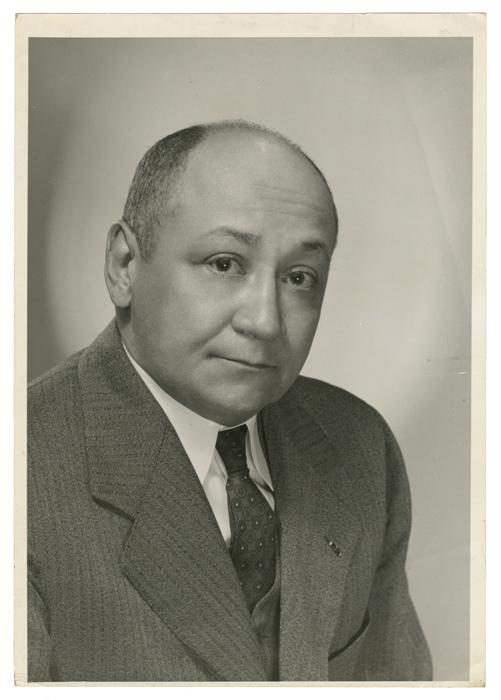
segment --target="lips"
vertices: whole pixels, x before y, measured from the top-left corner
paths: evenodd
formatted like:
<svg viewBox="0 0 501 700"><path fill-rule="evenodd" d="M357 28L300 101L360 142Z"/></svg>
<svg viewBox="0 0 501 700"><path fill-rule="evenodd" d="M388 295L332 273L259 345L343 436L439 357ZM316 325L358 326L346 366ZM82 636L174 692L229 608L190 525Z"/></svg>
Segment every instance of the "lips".
<svg viewBox="0 0 501 700"><path fill-rule="evenodd" d="M220 356L214 356L220 359L246 367L257 370L267 370L276 369L277 366L269 362L264 362L253 360L241 358L228 357Z"/></svg>

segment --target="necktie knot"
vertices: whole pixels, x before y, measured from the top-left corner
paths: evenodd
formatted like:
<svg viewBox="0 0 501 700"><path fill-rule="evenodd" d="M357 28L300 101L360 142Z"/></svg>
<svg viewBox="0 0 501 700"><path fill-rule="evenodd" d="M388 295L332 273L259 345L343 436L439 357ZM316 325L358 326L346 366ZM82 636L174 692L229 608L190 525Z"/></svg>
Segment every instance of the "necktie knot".
<svg viewBox="0 0 501 700"><path fill-rule="evenodd" d="M247 425L244 424L235 428L219 431L216 443L216 448L220 455L226 468L228 475L247 470L246 448L245 444L247 432Z"/></svg>

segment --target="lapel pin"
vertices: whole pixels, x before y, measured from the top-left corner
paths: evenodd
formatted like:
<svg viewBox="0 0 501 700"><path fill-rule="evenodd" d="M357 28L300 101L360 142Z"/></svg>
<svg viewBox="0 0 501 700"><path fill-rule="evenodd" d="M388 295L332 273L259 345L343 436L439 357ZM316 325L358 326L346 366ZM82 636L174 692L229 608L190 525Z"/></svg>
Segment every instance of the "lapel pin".
<svg viewBox="0 0 501 700"><path fill-rule="evenodd" d="M324 536L324 538L327 543L331 548L336 555L336 556L340 557L341 556L341 552L340 550L335 543L326 536Z"/></svg>

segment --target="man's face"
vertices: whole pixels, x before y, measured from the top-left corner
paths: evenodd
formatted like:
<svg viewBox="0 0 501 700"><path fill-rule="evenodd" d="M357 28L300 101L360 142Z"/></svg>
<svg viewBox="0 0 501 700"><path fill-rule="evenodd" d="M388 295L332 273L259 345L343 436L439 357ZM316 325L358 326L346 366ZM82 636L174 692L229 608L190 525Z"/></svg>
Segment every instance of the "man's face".
<svg viewBox="0 0 501 700"><path fill-rule="evenodd" d="M157 248L149 262L139 261L133 280L129 327L124 335L130 353L164 390L184 406L213 421L230 427L244 421L285 394L299 373L308 355L318 322L334 243L333 207L327 189L311 165L302 156L275 139L251 132L239 131L212 136L190 154L175 212L163 220Z"/></svg>

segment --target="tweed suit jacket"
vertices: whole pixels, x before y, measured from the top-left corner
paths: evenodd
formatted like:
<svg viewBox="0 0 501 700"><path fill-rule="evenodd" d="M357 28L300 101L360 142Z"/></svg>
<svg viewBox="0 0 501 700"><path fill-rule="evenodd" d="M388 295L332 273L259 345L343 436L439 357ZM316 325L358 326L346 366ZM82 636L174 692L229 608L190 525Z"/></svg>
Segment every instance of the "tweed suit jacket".
<svg viewBox="0 0 501 700"><path fill-rule="evenodd" d="M29 604L28 657L29 681L266 681L261 652L231 559L203 490L173 427L126 357L116 325L113 321L92 345L34 382L29 388L29 473L28 488ZM409 595L404 567L410 527L410 492L401 453L387 425L375 410L345 391L318 381L300 377L280 400L260 413L260 436L269 460L280 524L281 599L280 608L280 681L370 680L430 680L431 658Z"/></svg>

